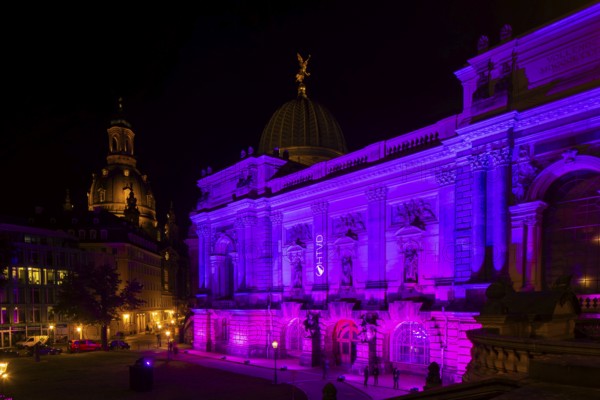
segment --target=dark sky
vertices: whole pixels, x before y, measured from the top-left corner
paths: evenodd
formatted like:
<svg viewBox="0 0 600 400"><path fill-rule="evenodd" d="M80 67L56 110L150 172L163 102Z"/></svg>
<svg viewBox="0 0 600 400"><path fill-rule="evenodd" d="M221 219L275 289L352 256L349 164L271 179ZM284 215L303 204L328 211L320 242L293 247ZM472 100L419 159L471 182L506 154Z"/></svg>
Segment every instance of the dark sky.
<svg viewBox="0 0 600 400"><path fill-rule="evenodd" d="M517 36L553 19L593 2L580 0L356 1L352 0L258 1L225 1L199 2L194 9L167 7L130 10L36 10L37 16L26 9L2 16L4 112L0 140L0 164L3 193L0 202L0 215L29 213L37 204L50 208L61 204L68 188L76 207L85 207L92 174L106 165L107 141L106 129L120 95L124 98L124 110L136 134L136 155L140 171L148 175L157 200L159 221L164 221L169 204L173 200L179 223L185 226L198 194L195 183L204 167L219 170L239 159L240 151L251 146L257 149L262 130L277 107L295 97L296 52L311 56L307 86L308 96L328 108L339 121L350 150L405 133L461 111L461 87L454 73L476 54L477 39L484 33L492 46L498 43L500 28L508 22Z"/></svg>

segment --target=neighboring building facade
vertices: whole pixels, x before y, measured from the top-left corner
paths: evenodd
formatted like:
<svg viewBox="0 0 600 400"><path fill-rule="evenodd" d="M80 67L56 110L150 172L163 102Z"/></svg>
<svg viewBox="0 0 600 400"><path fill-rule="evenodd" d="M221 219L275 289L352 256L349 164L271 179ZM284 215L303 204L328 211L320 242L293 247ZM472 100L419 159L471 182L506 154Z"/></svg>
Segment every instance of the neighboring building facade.
<svg viewBox="0 0 600 400"><path fill-rule="evenodd" d="M85 254L78 246L77 238L62 231L29 226L18 220L0 222L0 263L2 274L0 290L0 347L11 347L18 341L32 335L48 335L52 337L59 337L69 334L69 327L53 312L53 306L61 282L74 267L84 262Z"/></svg>
<svg viewBox="0 0 600 400"><path fill-rule="evenodd" d="M24 220L13 219L0 224L0 259L4 280L0 289L0 346L7 347L13 345L17 338L37 334L52 334L56 337L79 337L77 328L81 328L83 337L96 339L100 337L100 326L80 326L78 321L67 321L52 311L59 286L66 273L80 269L109 264L116 267L123 288L128 281L136 280L143 285L139 296L145 303L137 310L121 311L119 318L110 325L108 334L171 330L175 334L179 330L187 310L189 271L185 244L180 239L173 207L169 211L163 236L158 227L154 198L148 178L137 169L134 153L134 133L130 124L124 117L121 99L117 115L112 119L108 131L108 164L99 175L94 174L88 197L88 210L74 210L68 192L61 212L37 210L35 214Z"/></svg>
<svg viewBox="0 0 600 400"><path fill-rule="evenodd" d="M447 380L460 381L471 356L466 332L480 326L475 319L485 299L485 291L496 279L509 280L516 291L540 291L565 274L574 274L573 286L586 312L599 313L600 286L600 5L594 5L518 38L512 38L508 25L501 31L502 43L490 49L486 37L479 40L479 54L456 73L464 88L463 112L422 128L347 154L336 120L324 108L308 98L304 81L306 66L301 57L298 98L285 104L266 125L257 154L250 148L234 166L204 176L197 182L202 194L191 218L197 234L187 240L198 270L198 302L194 318L194 347L201 350L255 357L272 357L271 343L277 340L280 357L299 357L303 364L316 365L326 358L359 374L366 365L426 371L428 363L438 361Z"/></svg>

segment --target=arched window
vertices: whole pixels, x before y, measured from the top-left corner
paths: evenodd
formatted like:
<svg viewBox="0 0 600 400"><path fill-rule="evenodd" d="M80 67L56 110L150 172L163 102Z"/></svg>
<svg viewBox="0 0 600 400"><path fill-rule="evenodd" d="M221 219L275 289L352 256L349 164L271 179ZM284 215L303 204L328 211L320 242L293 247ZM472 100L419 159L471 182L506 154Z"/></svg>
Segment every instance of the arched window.
<svg viewBox="0 0 600 400"><path fill-rule="evenodd" d="M302 323L299 318L294 318L296 319L291 320L287 327L286 342L286 348L288 355L294 356L298 356L302 353L303 345L303 339L306 334L304 327Z"/></svg>
<svg viewBox="0 0 600 400"><path fill-rule="evenodd" d="M428 335L422 324L412 321L407 321L400 324L392 336L391 350L391 361L415 364L424 365L429 365L429 352L430 352Z"/></svg>

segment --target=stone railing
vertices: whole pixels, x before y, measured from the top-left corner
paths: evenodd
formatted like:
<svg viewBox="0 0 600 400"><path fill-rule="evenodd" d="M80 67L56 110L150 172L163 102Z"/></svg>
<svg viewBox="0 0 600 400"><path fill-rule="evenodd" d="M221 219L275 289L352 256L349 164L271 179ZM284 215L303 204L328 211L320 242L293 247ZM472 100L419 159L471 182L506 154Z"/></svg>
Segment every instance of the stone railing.
<svg viewBox="0 0 600 400"><path fill-rule="evenodd" d="M585 357L600 363L600 346L596 343L572 341L525 338L503 336L496 334L494 330L482 328L467 331L467 336L473 344L471 351L471 360L462 381L470 382L498 375L502 375L507 377L514 376L515 378L527 376L529 372L530 362L537 357L548 356L568 355Z"/></svg>
<svg viewBox="0 0 600 400"><path fill-rule="evenodd" d="M600 294L577 294L577 298L581 307L582 313L600 313Z"/></svg>

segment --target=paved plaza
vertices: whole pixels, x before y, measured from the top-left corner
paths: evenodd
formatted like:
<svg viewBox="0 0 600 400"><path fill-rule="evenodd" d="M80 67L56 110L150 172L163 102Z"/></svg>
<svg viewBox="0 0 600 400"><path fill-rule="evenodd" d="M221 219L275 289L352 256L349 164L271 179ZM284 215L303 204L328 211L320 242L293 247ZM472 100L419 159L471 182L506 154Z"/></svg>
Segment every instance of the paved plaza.
<svg viewBox="0 0 600 400"><path fill-rule="evenodd" d="M129 339L133 350L74 354L65 353L54 356L42 356L38 362L32 357L9 358L8 377L3 383L0 400L105 399L183 400L192 399L271 399L320 400L325 383L332 382L338 392L337 398L347 400L386 399L407 394L411 387L422 389L424 377L404 374L400 380L400 389L393 389L391 374L382 374L376 387L370 379L365 389L362 376L346 374L334 367L329 370L327 378L323 378L323 372L320 367L308 368L299 365L296 359L278 360L277 385L274 384L275 374L273 360L263 359L252 359L248 362L242 358L195 351L188 346L180 346L178 354L167 353L166 344L159 348L150 339L141 335ZM130 382L130 368L141 356L153 361L151 390L146 391L133 391ZM337 380L341 374L346 378L343 382Z"/></svg>

